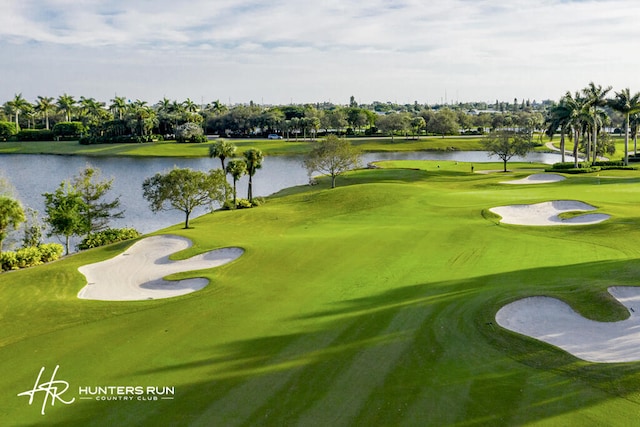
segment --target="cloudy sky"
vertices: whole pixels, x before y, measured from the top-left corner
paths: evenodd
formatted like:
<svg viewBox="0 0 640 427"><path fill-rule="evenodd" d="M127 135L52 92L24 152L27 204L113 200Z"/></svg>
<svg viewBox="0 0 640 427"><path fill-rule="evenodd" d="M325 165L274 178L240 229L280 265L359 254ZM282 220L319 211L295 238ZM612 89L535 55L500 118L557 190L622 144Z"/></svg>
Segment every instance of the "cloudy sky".
<svg viewBox="0 0 640 427"><path fill-rule="evenodd" d="M107 102L116 95L155 103L162 98L210 102L217 99L225 103L257 102L270 104L332 101L345 105L352 94L359 102L383 101L433 103L437 102L558 99L566 90L577 91L592 81L618 90L628 86L633 92L640 90L640 53L637 48L640 38L640 2L630 0L316 0L3 0L0 18L0 104L20 93L31 102L39 95L56 97L63 93L94 98Z"/></svg>

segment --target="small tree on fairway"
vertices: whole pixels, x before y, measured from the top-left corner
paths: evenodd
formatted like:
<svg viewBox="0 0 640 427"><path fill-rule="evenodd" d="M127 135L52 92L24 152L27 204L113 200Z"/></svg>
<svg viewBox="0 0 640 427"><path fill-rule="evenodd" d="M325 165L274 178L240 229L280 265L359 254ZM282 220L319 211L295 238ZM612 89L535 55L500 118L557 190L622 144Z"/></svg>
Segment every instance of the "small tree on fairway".
<svg viewBox="0 0 640 427"><path fill-rule="evenodd" d="M528 141L527 137L518 132L503 129L492 132L484 138L483 145L490 155L496 155L503 161L504 167L504 172L507 172L507 163L512 157L517 155L522 156L526 155L532 148L532 146Z"/></svg>
<svg viewBox="0 0 640 427"><path fill-rule="evenodd" d="M233 202L234 208L237 204L237 197L236 186L237 182L241 177L247 173L247 167L246 163L244 159L233 159L229 161L226 167L226 173L231 175L233 180Z"/></svg>
<svg viewBox="0 0 640 427"><path fill-rule="evenodd" d="M158 173L144 181L142 186L144 198L150 203L150 207L153 212L164 210L179 210L185 213L185 229L189 228L189 218L194 209L200 206L211 205L215 202L224 203L225 195L229 186L226 180L225 173L220 170L212 170L207 173L186 168L175 168L166 174Z"/></svg>
<svg viewBox="0 0 640 427"><path fill-rule="evenodd" d="M19 224L25 221L25 215L21 205L18 201L10 197L2 195L4 196L0 196L0 254L2 251L2 243L7 236L10 228L17 228Z"/></svg>
<svg viewBox="0 0 640 427"><path fill-rule="evenodd" d="M255 175L256 171L262 167L262 163L264 159L263 153L258 149L252 149L254 148L248 150L243 153L245 160L247 169L247 173L249 177L248 190L248 199L250 203L253 203L252 180L253 175Z"/></svg>
<svg viewBox="0 0 640 427"><path fill-rule="evenodd" d="M87 165L79 174L72 179L72 184L75 189L81 196L84 203L81 209L84 220L85 232L87 234L98 232L107 228L111 219L124 217L122 211L112 212L120 207L119 197L111 201L105 201L103 196L112 188L113 179L107 180L101 180L101 171L97 168Z"/></svg>
<svg viewBox="0 0 640 427"><path fill-rule="evenodd" d="M356 168L359 164L359 152L345 139L340 138L334 135L329 135L325 140L318 142L303 162L310 176L314 172L319 172L331 176L331 188L335 188L336 177L351 169Z"/></svg>
<svg viewBox="0 0 640 427"><path fill-rule="evenodd" d="M50 231L48 235L61 235L65 237L66 254L69 254L69 241L71 236L75 235L79 236L83 234L86 230L83 212L85 205L83 201L82 196L71 184L65 181L61 183L54 193L44 193L45 201L46 222L50 225Z"/></svg>

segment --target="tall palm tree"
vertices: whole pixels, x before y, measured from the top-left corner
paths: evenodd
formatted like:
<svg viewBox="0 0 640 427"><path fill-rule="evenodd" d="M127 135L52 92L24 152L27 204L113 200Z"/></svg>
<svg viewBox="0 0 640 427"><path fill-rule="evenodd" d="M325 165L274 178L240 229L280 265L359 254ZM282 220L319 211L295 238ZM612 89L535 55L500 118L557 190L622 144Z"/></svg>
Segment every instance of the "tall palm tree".
<svg viewBox="0 0 640 427"><path fill-rule="evenodd" d="M588 104L587 106L586 98L582 97L577 91L574 96L569 92L567 92L563 99L564 104L569 111L569 123L572 130L574 146L573 147L574 167L578 168L578 152L580 139L581 135L584 135L587 129L587 121L589 117Z"/></svg>
<svg viewBox="0 0 640 427"><path fill-rule="evenodd" d="M596 85L591 81L588 86L582 91L585 96L593 118L592 123L593 156L593 161L596 161L597 157L597 143L598 127L601 122L598 118L598 108L606 105L607 103L606 94L612 89L611 85L604 89L601 85Z"/></svg>
<svg viewBox="0 0 640 427"><path fill-rule="evenodd" d="M262 167L262 163L264 159L264 156L261 150L252 148L247 150L243 153L246 163L247 169L247 173L249 177L248 188L248 199L251 204L253 202L252 181L253 174L255 176L256 171Z"/></svg>
<svg viewBox="0 0 640 427"><path fill-rule="evenodd" d="M565 97L563 97L558 104L553 106L549 111L549 113L546 119L547 127L545 134L552 139L555 133L560 129L560 148L562 157L561 161L565 163L565 136L570 126L571 110Z"/></svg>
<svg viewBox="0 0 640 427"><path fill-rule="evenodd" d="M71 121L71 115L73 111L76 104L76 101L73 96L72 96L65 93L59 96L57 100L57 104L58 110L65 114L65 119L67 122Z"/></svg>
<svg viewBox="0 0 640 427"><path fill-rule="evenodd" d="M48 131L50 128L49 117L49 113L55 110L55 104L53 103L54 99L53 97L48 97L38 96L36 104L36 111L43 115L45 122L45 127Z"/></svg>
<svg viewBox="0 0 640 427"><path fill-rule="evenodd" d="M127 108L126 97L121 97L115 96L111 101L111 103L109 107L112 111L115 117L117 113L118 120L123 120L124 114Z"/></svg>
<svg viewBox="0 0 640 427"><path fill-rule="evenodd" d="M216 157L220 159L223 171L226 170L225 165L225 159L231 157L235 154L236 150L236 146L232 142L225 140L218 140L212 144L209 148L209 157L211 158Z"/></svg>
<svg viewBox="0 0 640 427"><path fill-rule="evenodd" d="M624 166L628 165L628 156L630 117L631 114L640 112L640 93L637 93L632 96L628 87L619 92L615 92L615 97L607 102L614 110L623 114L625 119L624 123L625 143Z"/></svg>
<svg viewBox="0 0 640 427"><path fill-rule="evenodd" d="M16 94L12 100L7 102L6 105L8 106L15 118L15 122L16 130L20 130L19 121L19 116L22 112L26 112L31 106L29 102L23 98L21 93Z"/></svg>
<svg viewBox="0 0 640 427"><path fill-rule="evenodd" d="M237 195L236 188L237 182L241 177L247 173L247 165L244 159L233 159L229 161L225 170L226 173L231 175L233 180L233 202L234 206L237 206Z"/></svg>
<svg viewBox="0 0 640 427"><path fill-rule="evenodd" d="M634 157L638 156L637 155L637 136L638 132L640 129L640 113L635 113L630 115L630 127L631 131L630 131L633 136L634 148Z"/></svg>

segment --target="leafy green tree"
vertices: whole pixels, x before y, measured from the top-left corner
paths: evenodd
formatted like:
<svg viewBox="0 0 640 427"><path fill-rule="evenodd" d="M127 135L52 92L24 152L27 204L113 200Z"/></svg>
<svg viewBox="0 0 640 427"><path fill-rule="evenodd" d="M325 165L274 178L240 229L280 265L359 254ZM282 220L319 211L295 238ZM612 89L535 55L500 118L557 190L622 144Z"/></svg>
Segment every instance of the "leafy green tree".
<svg viewBox="0 0 640 427"><path fill-rule="evenodd" d="M105 196L111 189L114 179L102 179L100 169L88 165L72 178L71 183L76 192L80 194L84 205L81 208L81 212L84 222L84 229L86 235L104 230L109 227L109 223L111 219L122 218L125 212L118 210L120 206L120 201L118 197L111 201L106 201Z"/></svg>
<svg viewBox="0 0 640 427"><path fill-rule="evenodd" d="M247 173L247 165L244 159L231 159L226 167L226 173L231 175L233 180L233 203L235 207L237 204L237 195L236 188L237 182L241 177Z"/></svg>
<svg viewBox="0 0 640 427"><path fill-rule="evenodd" d="M410 124L413 131L414 137L415 138L419 138L419 137L421 130L426 128L426 123L424 118L420 116L419 116L412 118Z"/></svg>
<svg viewBox="0 0 640 427"><path fill-rule="evenodd" d="M25 215L26 218L24 228L23 243L23 247L39 246L42 244L43 228L41 223L38 217L38 213L35 209L31 208L27 208Z"/></svg>
<svg viewBox="0 0 640 427"><path fill-rule="evenodd" d="M46 214L45 221L49 224L50 228L49 236L54 235L61 235L65 237L65 242L66 254L69 254L69 242L71 236L80 236L86 231L85 220L83 215L84 205L81 194L68 182L64 181L59 186L54 193L44 193L45 201L45 210Z"/></svg>
<svg viewBox="0 0 640 427"><path fill-rule="evenodd" d="M186 168L175 168L166 174L158 173L144 181L142 185L144 198L150 203L150 207L153 212L165 210L178 210L185 213L185 229L189 229L189 218L194 209L200 206L212 205L215 201L221 204L224 202L228 187L225 174L222 170L212 170L207 173Z"/></svg>
<svg viewBox="0 0 640 427"><path fill-rule="evenodd" d="M551 107L545 120L547 127L545 133L551 140L555 133L560 129L560 147L562 159L560 161L565 162L565 136L570 128L571 118L571 111L569 103L565 95L558 104Z"/></svg>
<svg viewBox="0 0 640 427"><path fill-rule="evenodd" d="M507 173L507 163L512 157L517 155L522 156L526 155L532 148L532 146L529 142L527 137L516 131L502 129L494 131L485 137L482 142L485 149L489 154L498 156L503 162L504 167L503 171Z"/></svg>
<svg viewBox="0 0 640 427"><path fill-rule="evenodd" d="M406 131L409 126L411 118L407 113L399 113L393 112L379 117L376 123L381 132L390 134L393 142L394 139L394 134L399 131Z"/></svg>
<svg viewBox="0 0 640 427"><path fill-rule="evenodd" d="M222 170L226 170L225 165L225 159L228 158L233 157L236 151L236 146L231 142L227 140L222 139L216 141L209 146L209 157L211 158L216 157L220 159L222 167Z"/></svg>
<svg viewBox="0 0 640 427"><path fill-rule="evenodd" d="M431 121L429 123L429 130L434 133L440 135L444 138L446 134L447 135L455 134L459 131L459 126L456 115L453 111L448 108L443 108L438 110Z"/></svg>
<svg viewBox="0 0 640 427"><path fill-rule="evenodd" d="M314 147L304 160L304 164L310 176L315 172L326 174L331 176L331 188L335 188L336 184L336 177L358 166L359 164L359 151L350 144L346 139L340 138L335 135L329 135L326 139L316 143Z"/></svg>
<svg viewBox="0 0 640 427"><path fill-rule="evenodd" d="M629 139L630 115L635 113L640 112L640 93L633 94L632 96L628 87L618 92L615 93L615 98L609 101L608 103L614 110L620 112L624 115L625 152L624 157L624 164L628 166Z"/></svg>
<svg viewBox="0 0 640 427"><path fill-rule="evenodd" d="M20 203L15 199L2 194L0 197L0 254L2 251L2 244L11 229L17 228L21 223L25 221L25 216L24 211Z"/></svg>
<svg viewBox="0 0 640 427"><path fill-rule="evenodd" d="M115 96L111 101L109 108L114 116L118 118L118 120L123 120L127 108L126 97L121 97Z"/></svg>
<svg viewBox="0 0 640 427"><path fill-rule="evenodd" d="M252 180L257 170L261 168L264 156L261 150L252 148L247 150L243 154L245 160L247 168L247 175L249 176L248 189L248 199L250 203L253 203L253 195Z"/></svg>

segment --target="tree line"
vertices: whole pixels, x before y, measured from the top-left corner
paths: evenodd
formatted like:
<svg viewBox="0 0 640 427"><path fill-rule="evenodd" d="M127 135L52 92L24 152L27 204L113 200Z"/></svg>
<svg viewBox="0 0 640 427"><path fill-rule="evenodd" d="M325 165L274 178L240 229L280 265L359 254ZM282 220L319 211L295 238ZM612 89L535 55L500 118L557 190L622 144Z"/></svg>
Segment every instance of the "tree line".
<svg viewBox="0 0 640 427"><path fill-rule="evenodd" d="M203 141L202 135L217 135L229 137L266 136L273 133L288 139L314 139L320 134L354 135L358 134L415 137L422 134L448 135L460 133L482 133L485 129L514 125L522 126L528 123L541 126L543 119L542 112L545 105L527 102L509 104L503 102L488 106L484 103L445 105L376 103L359 105L352 96L349 105L325 103L294 105L261 106L254 103L228 106L217 100L206 104L198 104L188 98L181 102L164 98L152 105L145 101L116 96L107 103L83 95L78 99L66 93L57 97L38 96L34 102L29 102L20 94L5 102L0 112L0 138L18 137L22 139L84 138L88 142L104 142L149 141L153 139L168 138L186 141Z"/></svg>

